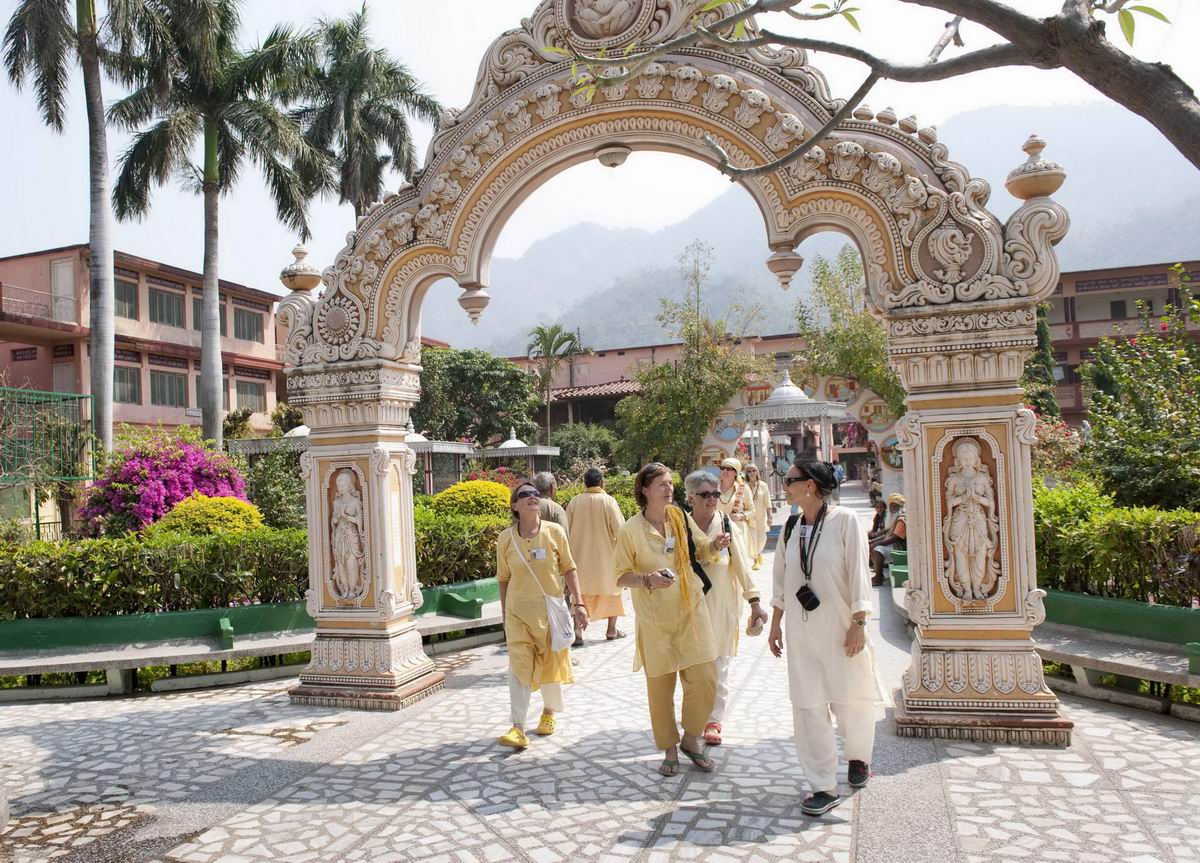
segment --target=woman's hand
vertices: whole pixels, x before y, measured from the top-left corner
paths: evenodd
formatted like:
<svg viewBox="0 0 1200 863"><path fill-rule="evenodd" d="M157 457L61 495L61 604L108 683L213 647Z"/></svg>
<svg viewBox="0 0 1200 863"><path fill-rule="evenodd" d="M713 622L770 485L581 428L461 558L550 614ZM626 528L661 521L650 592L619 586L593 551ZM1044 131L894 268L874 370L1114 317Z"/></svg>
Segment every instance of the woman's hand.
<svg viewBox="0 0 1200 863"><path fill-rule="evenodd" d="M578 631L582 632L586 629L589 622L589 617L586 608L581 606L576 606L573 610L574 621Z"/></svg>
<svg viewBox="0 0 1200 863"><path fill-rule="evenodd" d="M768 645L771 652L775 657L781 657L783 650L783 639L781 623L777 620L772 623L768 638Z"/></svg>
<svg viewBox="0 0 1200 863"><path fill-rule="evenodd" d="M751 602L751 610L749 624L752 628L758 620L765 624L768 620L768 615L757 600Z"/></svg>
<svg viewBox="0 0 1200 863"><path fill-rule="evenodd" d="M655 570L646 576L647 586L651 589L659 589L669 587L674 583L674 580L664 575L662 570Z"/></svg>
<svg viewBox="0 0 1200 863"><path fill-rule="evenodd" d="M723 550L729 547L731 543L732 537L730 533L721 533L713 541L714 546L719 550Z"/></svg>
<svg viewBox="0 0 1200 863"><path fill-rule="evenodd" d="M844 648L848 657L853 657L862 651L865 646L865 626L853 621L848 628L844 642Z"/></svg>

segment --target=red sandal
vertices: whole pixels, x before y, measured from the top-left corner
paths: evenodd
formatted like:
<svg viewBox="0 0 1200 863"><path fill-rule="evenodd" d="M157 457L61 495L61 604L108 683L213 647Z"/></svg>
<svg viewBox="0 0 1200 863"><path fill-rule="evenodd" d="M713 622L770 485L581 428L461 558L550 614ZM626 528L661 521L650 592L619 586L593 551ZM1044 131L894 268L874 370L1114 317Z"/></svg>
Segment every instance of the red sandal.
<svg viewBox="0 0 1200 863"><path fill-rule="evenodd" d="M704 742L709 745L721 745L722 741L722 728L721 723L715 722L711 722L706 725L703 735Z"/></svg>

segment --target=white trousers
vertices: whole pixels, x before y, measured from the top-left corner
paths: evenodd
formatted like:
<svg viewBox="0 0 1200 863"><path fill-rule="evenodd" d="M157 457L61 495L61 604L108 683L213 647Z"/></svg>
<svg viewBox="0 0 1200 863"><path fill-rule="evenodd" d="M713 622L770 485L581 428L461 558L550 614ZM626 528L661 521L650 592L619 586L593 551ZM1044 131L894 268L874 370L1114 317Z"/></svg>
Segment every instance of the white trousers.
<svg viewBox="0 0 1200 863"><path fill-rule="evenodd" d="M515 725L523 728L526 723L532 694L532 690L522 685L518 679L510 673L509 680L511 715L511 722ZM545 710L559 712L563 710L562 686L557 683L547 683L540 686Z"/></svg>
<svg viewBox="0 0 1200 863"><path fill-rule="evenodd" d="M712 712L710 716L710 722L723 722L730 691L729 686L729 674L733 657L719 656L715 660L717 675L716 695Z"/></svg>
<svg viewBox="0 0 1200 863"><path fill-rule="evenodd" d="M876 706L866 701L846 704L833 704L807 708L793 708L795 738L800 762L812 791L826 791L836 794L838 756L835 736L830 714L831 709L837 721L837 728L843 739L846 760L859 760L869 764L872 756L876 722Z"/></svg>

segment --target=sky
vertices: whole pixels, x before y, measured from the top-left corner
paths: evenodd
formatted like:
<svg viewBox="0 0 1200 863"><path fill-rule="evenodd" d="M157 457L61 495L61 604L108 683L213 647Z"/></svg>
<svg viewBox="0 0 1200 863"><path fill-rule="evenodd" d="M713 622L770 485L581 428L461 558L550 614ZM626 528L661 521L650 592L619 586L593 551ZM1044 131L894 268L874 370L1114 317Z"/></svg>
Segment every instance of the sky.
<svg viewBox="0 0 1200 863"><path fill-rule="evenodd" d="M66 132L58 135L41 124L31 91L18 92L6 79L0 83L0 189L0 256L82 242L88 237L87 143L81 79L75 71ZM617 171L592 162L574 167L545 183L513 215L498 241L496 255L518 257L534 242L578 222L655 230L683 219L728 189L728 180L709 167L681 156L637 152ZM499 33L515 27L536 8L534 0L374 0L368 4L376 42L400 58L443 104L461 107L469 101L480 58ZM1100 94L1067 72L1012 68L986 71L942 82L918 85L881 82L865 101L877 110L892 105L900 117L915 114L924 123L940 124L959 112L995 105L1060 105L1102 100ZM220 243L221 277L266 290L283 292L277 277L298 238L275 219L274 209L258 176L248 167L234 190L221 201ZM776 14L764 19L774 30L847 41L895 61L920 62L927 56L948 15L886 0L861 0L861 35L841 20L806 25ZM116 249L198 271L202 264L202 200L178 183L154 190L150 214L144 221L115 224ZM1169 26L1139 15L1135 53L1143 59L1171 64L1188 83L1200 87L1200 3L1195 0L1148 0L1172 19ZM303 25L322 17L340 17L362 5L359 0L250 0L243 7L243 43L256 44L280 21ZM313 202L309 261L321 267L330 264L355 223L352 208L328 200ZM860 84L864 68L851 60L812 54L809 61L827 73L834 96L846 96ZM1057 13L1062 0L1009 0L1010 5L1036 16ZM967 51L999 41L981 27L963 25ZM109 130L110 165L114 175L130 135ZM423 154L432 130L418 123L418 150ZM6 25L17 0L0 0L0 17ZM105 98L118 98L120 88L108 82ZM1024 158L1014 147L1013 167ZM1052 140L1046 156L1055 157Z"/></svg>

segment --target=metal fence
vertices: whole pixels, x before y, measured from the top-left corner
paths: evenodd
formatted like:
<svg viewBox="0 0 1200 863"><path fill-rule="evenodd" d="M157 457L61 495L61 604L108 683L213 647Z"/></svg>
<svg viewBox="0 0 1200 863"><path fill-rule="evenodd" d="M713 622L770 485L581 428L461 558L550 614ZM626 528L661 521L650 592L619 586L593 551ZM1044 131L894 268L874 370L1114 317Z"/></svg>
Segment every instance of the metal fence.
<svg viewBox="0 0 1200 863"><path fill-rule="evenodd" d="M0 484L43 486L50 483L84 482L92 477L92 399L90 395L47 392L29 389L0 387Z"/></svg>

